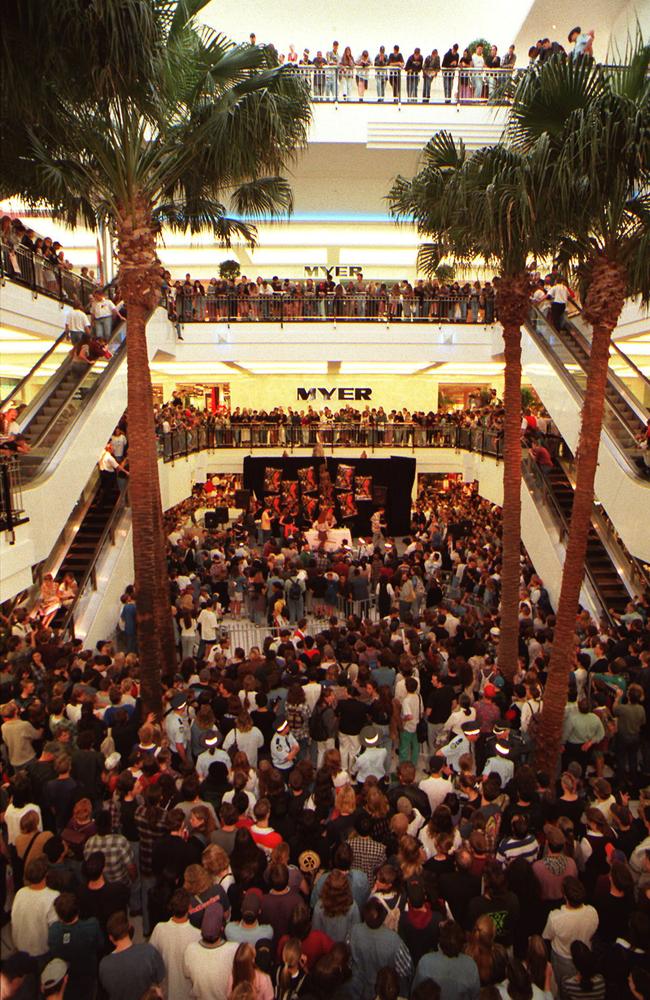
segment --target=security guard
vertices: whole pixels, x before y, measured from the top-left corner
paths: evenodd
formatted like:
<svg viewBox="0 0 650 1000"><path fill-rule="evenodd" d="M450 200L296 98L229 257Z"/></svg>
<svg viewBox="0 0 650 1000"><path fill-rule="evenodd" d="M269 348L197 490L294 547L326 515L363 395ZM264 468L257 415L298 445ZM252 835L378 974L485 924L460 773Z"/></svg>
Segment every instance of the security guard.
<svg viewBox="0 0 650 1000"><path fill-rule="evenodd" d="M488 738L486 742L485 747L488 759L497 755L497 743L507 746L509 751L508 756L515 766L520 763L525 754L525 743L520 732L511 728L508 722L500 720L494 724L492 733ZM485 768L483 773L486 773Z"/></svg>
<svg viewBox="0 0 650 1000"><path fill-rule="evenodd" d="M180 764L191 763L190 746L190 729L187 717L187 695L177 691L170 700L170 710L165 719L165 728L172 755L172 765L176 767Z"/></svg>
<svg viewBox="0 0 650 1000"><path fill-rule="evenodd" d="M388 751L384 748L378 746L380 735L378 728L372 725L366 727L361 731L360 735L363 746L352 760L351 772L360 784L364 783L367 777L371 776L382 782L386 778L388 759Z"/></svg>
<svg viewBox="0 0 650 1000"><path fill-rule="evenodd" d="M286 777L293 767L300 748L298 742L291 732L289 722L285 719L281 719L276 723L275 733L271 740L270 748L273 766Z"/></svg>
<svg viewBox="0 0 650 1000"><path fill-rule="evenodd" d="M492 755L488 757L483 769L482 776L485 778L494 772L500 776L503 789L507 785L514 775L515 766L511 756L510 748L506 739L498 738L494 746L494 750Z"/></svg>
<svg viewBox="0 0 650 1000"><path fill-rule="evenodd" d="M438 750L437 753L444 755L448 766L457 773L460 771L459 762L460 757L469 753L475 762L475 753L474 746L480 734L480 725L475 721L469 721L462 724L462 735L455 735L450 742Z"/></svg>
<svg viewBox="0 0 650 1000"><path fill-rule="evenodd" d="M211 763L222 762L229 770L231 767L231 760L227 752L217 747L220 739L220 733L216 730L211 730L203 739L206 749L197 757L196 764L196 772L200 779L203 780L207 777Z"/></svg>

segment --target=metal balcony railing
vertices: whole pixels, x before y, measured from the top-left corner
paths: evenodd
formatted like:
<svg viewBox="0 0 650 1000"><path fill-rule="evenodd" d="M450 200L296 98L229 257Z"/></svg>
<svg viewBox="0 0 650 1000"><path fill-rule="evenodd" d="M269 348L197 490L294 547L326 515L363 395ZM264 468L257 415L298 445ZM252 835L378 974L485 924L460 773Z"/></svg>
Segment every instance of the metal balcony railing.
<svg viewBox="0 0 650 1000"><path fill-rule="evenodd" d="M339 291L325 292L314 287L309 289L298 281L290 290L274 291L268 294L250 293L251 285L237 285L224 294L213 293L209 284L205 293L178 294L173 299L168 292L164 299L171 319L179 324L206 322L222 323L241 322L268 322L282 324L286 322L403 322L422 321L442 323L491 323L498 319L494 291L446 293L431 296L389 291L376 294L338 287Z"/></svg>
<svg viewBox="0 0 650 1000"><path fill-rule="evenodd" d="M333 103L460 104L505 104L509 102L513 79L526 71L522 70L465 67L428 69L416 73L394 65L374 66L358 62L354 65L291 65L288 69L304 78L308 85L312 101L316 103Z"/></svg>
<svg viewBox="0 0 650 1000"><path fill-rule="evenodd" d="M284 448L289 451L301 448L316 448L333 452L335 448L348 447L366 448L371 452L385 448L450 448L467 450L501 459L503 455L503 437L499 430L463 427L440 423L429 426L413 423L332 423L323 421L317 417L300 424L288 424L252 422L218 418L213 422L189 429L179 428L159 434L158 441L159 454L165 463L186 456L191 453L211 448L267 449L271 447Z"/></svg>
<svg viewBox="0 0 650 1000"><path fill-rule="evenodd" d="M97 290L97 285L89 279L72 271L65 269L28 249L20 245L13 247L0 242L0 280L9 279L30 288L34 292L46 295L60 301L70 303L77 298L85 309L90 306L92 292Z"/></svg>
<svg viewBox="0 0 650 1000"><path fill-rule="evenodd" d="M10 541L12 545L15 540L15 527L30 520L24 514L24 509L22 495L22 487L20 466L16 458L12 457L0 456L0 531L10 532Z"/></svg>

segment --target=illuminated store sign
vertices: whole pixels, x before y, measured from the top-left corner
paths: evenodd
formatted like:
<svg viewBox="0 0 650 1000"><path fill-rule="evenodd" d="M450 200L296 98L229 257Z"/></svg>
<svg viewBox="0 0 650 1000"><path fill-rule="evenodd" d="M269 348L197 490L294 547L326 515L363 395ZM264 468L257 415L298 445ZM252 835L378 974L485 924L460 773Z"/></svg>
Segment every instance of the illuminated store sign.
<svg viewBox="0 0 650 1000"><path fill-rule="evenodd" d="M297 399L301 401L315 401L320 395L324 400L331 401L334 396L339 400L370 400L372 395L372 389L367 387L363 388L355 388L349 387L326 389L328 388L307 388L299 387L297 390Z"/></svg>

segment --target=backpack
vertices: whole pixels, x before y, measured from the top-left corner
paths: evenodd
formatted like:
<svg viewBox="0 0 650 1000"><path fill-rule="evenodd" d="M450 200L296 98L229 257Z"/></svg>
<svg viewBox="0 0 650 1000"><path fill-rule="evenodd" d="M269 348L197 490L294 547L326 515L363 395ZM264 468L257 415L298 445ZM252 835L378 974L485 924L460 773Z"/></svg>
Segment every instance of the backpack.
<svg viewBox="0 0 650 1000"><path fill-rule="evenodd" d="M526 737L529 743L534 746L536 745L539 732L541 728L541 723L542 705L539 701L535 712L531 710L531 715L526 733Z"/></svg>
<svg viewBox="0 0 650 1000"><path fill-rule="evenodd" d="M324 742L328 737L327 731L323 719L324 709L315 709L309 719L308 726L309 734L312 739L317 742Z"/></svg>
<svg viewBox="0 0 650 1000"><path fill-rule="evenodd" d="M292 580L292 581L288 590L288 596L289 600L295 602L299 601L302 596L302 588L297 580Z"/></svg>
<svg viewBox="0 0 650 1000"><path fill-rule="evenodd" d="M386 916L382 925L392 931L397 932L398 927L401 915L401 910L399 904L399 896L397 896L394 905L392 906L381 896L374 896L384 907L386 911Z"/></svg>

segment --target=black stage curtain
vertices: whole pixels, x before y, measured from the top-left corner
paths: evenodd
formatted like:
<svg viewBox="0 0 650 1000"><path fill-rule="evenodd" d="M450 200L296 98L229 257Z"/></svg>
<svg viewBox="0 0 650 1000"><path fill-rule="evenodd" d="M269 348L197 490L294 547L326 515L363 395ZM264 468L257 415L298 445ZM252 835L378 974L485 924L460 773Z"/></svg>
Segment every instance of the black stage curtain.
<svg viewBox="0 0 650 1000"><path fill-rule="evenodd" d="M333 485L336 481L336 471L339 464L351 466L355 469L355 474L373 477L373 486L385 486L387 491L386 514L390 535L406 535L410 528L411 496L416 470L416 458L401 456L392 456L388 458L325 458ZM260 501L264 499L264 476L266 466L282 470L284 480L298 480L298 469L313 466L318 482L318 468L323 459L245 456L243 467L243 488L252 490ZM349 525L354 536L370 534L370 518L377 505L369 501L357 501L358 515L351 521L342 522L337 504L336 514L339 526Z"/></svg>

